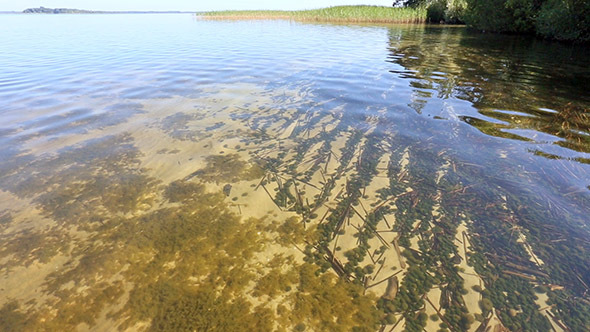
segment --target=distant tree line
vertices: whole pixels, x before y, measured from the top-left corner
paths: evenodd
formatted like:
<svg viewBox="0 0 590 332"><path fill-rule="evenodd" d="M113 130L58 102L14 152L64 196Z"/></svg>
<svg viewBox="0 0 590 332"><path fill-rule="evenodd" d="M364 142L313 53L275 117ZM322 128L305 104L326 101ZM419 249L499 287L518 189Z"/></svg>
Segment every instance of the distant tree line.
<svg viewBox="0 0 590 332"><path fill-rule="evenodd" d="M512 33L525 33L536 34L545 38L568 41L590 42L590 0L585 0L394 0L394 6L401 6L416 7L423 6L427 8L429 22L460 23L465 23L469 26L484 31Z"/></svg>
<svg viewBox="0 0 590 332"><path fill-rule="evenodd" d="M99 13L93 11L76 9L64 8L47 8L42 6L38 8L29 8L24 10L23 13L30 14L78 14Z"/></svg>

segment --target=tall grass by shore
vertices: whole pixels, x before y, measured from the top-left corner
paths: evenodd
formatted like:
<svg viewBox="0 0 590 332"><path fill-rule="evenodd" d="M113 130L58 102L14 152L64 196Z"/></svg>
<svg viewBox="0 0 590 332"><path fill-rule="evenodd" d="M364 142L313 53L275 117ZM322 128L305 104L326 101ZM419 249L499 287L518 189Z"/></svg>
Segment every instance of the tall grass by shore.
<svg viewBox="0 0 590 332"><path fill-rule="evenodd" d="M288 19L298 21L333 22L383 23L421 23L426 21L426 10L421 8L400 8L377 6L338 6L326 8L310 10L292 11L279 11L263 10L241 11L222 11L208 12L200 14L204 19Z"/></svg>

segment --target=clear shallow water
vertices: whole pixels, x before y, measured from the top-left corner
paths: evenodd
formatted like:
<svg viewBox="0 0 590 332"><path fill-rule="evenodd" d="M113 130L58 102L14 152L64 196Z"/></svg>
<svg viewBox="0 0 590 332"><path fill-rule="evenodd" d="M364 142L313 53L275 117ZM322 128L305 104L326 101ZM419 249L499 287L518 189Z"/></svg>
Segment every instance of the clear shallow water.
<svg viewBox="0 0 590 332"><path fill-rule="evenodd" d="M586 86L590 79L588 49L516 37L473 34L456 27L331 25L272 21L204 21L189 15L5 15L0 30L0 157L0 204L2 312L13 318L2 328L18 330L109 329L135 330L230 329L235 326L258 326L262 331L282 327L314 330L361 329L437 330L442 321L454 330L474 330L482 326L503 325L511 330L588 329L590 318L587 290L590 279L588 214L590 205L590 98ZM334 293L320 293L329 284Z"/></svg>

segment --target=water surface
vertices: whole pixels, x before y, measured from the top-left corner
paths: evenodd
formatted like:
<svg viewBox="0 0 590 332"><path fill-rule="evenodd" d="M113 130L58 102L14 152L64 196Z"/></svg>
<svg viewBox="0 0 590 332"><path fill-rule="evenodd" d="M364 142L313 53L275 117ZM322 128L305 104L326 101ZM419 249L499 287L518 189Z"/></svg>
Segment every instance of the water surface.
<svg viewBox="0 0 590 332"><path fill-rule="evenodd" d="M590 229L590 94L590 59L587 47L558 44L524 37L477 34L456 26L304 24L286 21L205 21L191 15L3 15L0 30L0 297L1 331L114 330L146 331L195 330L472 331L503 327L513 331L584 331L590 329Z"/></svg>

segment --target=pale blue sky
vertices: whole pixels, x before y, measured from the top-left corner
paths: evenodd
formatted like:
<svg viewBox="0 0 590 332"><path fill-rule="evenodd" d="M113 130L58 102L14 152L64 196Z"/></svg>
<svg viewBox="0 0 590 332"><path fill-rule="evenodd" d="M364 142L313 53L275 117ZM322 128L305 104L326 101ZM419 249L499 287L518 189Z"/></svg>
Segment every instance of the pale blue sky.
<svg viewBox="0 0 590 332"><path fill-rule="evenodd" d="M281 9L290 10L316 8L340 5L354 5L358 4L391 6L393 0L217 0L209 1L187 0L72 0L0 0L0 11L21 11L27 8L42 6L52 8L73 8L93 10L149 10L158 11L169 10L192 11L201 11L235 9Z"/></svg>

